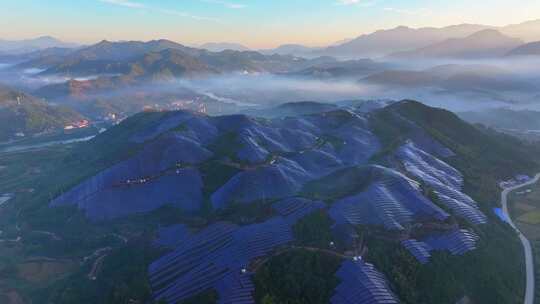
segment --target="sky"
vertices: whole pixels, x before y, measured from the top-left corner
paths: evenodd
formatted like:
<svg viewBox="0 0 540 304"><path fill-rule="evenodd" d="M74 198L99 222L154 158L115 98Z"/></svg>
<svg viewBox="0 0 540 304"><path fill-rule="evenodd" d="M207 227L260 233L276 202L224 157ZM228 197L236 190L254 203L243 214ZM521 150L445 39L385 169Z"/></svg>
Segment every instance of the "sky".
<svg viewBox="0 0 540 304"><path fill-rule="evenodd" d="M465 23L493 25L507 25L540 18L540 0L454 0L450 1L432 0L45 0L0 0L0 39L24 39L47 35L68 41L88 44L103 40L139 40L168 39L189 45L198 45L208 42L236 42L255 49L269 48L288 43L297 43L312 46L323 46L378 30L391 28L402 25L414 27L432 26L437 27Z"/></svg>

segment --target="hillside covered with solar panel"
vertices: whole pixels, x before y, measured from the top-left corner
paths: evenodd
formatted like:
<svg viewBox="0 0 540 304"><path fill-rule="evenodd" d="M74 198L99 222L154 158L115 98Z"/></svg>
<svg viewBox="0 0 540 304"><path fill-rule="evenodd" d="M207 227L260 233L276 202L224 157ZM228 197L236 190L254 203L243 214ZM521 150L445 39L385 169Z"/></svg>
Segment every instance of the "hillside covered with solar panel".
<svg viewBox="0 0 540 304"><path fill-rule="evenodd" d="M449 112L427 107L417 102L403 101L380 107L368 107L363 103L321 108L318 112L289 112L285 115L246 115L212 116L184 111L157 114L145 113L128 119L87 144L90 152L101 146L111 150L102 168L88 171L50 197L48 210L75 210L88 225L115 226L115 235L126 235L126 245L138 238L149 252L139 266L148 303L375 303L454 303L469 298L474 303L511 303L522 295L520 267L500 266L505 281L495 281L497 292L480 280L480 275L496 276L497 266L516 262L504 256L520 249L512 230L489 210L497 206L496 194L480 174L497 176L483 162L471 163L479 151L475 143L461 138L446 128L465 129L474 137L491 139L491 135L465 123ZM81 148L81 157L102 159L104 154L91 155ZM490 158L495 163L506 157L505 150ZM447 122L444 130L433 119L434 115ZM123 148L110 145L117 138ZM99 281L103 273L95 272L94 280Z"/></svg>

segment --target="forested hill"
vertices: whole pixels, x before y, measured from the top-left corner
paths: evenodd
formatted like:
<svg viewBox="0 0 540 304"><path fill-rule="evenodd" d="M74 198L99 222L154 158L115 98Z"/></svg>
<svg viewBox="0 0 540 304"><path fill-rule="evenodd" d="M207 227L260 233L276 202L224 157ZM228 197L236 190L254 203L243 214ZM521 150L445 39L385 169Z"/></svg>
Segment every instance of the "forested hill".
<svg viewBox="0 0 540 304"><path fill-rule="evenodd" d="M4 86L0 86L0 142L23 135L31 135L44 132L61 129L66 125L82 120L82 116L72 110L62 107L58 107L47 104L45 101L32 96Z"/></svg>

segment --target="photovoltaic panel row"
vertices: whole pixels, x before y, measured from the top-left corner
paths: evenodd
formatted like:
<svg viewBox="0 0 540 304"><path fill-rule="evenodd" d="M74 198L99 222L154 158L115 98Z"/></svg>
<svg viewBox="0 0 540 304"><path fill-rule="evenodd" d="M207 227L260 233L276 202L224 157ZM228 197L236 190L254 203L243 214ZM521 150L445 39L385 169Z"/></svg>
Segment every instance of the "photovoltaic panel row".
<svg viewBox="0 0 540 304"><path fill-rule="evenodd" d="M411 141L399 148L396 155L402 162L406 170L412 175L425 183L431 187L437 196L440 203L445 205L449 209L453 211L455 215L468 220L470 223L478 225L487 223L487 218L479 208L477 203L462 191L463 179L460 173L449 165L416 147L412 142Z"/></svg>
<svg viewBox="0 0 540 304"><path fill-rule="evenodd" d="M241 227L226 223L216 223L191 236L186 237L175 250L152 263L149 268L149 275L155 298L170 303L176 303L210 289L217 290L223 303L237 303L230 299L236 299L242 303L252 303L251 295L252 289L246 269L252 260L268 255L271 251L292 241L293 237L291 227L284 217L276 217L262 223Z"/></svg>
<svg viewBox="0 0 540 304"><path fill-rule="evenodd" d="M413 239L402 241L402 245L422 264L428 263L431 257L431 251L447 251L454 255L462 255L468 252L476 249L476 244L479 238L474 232L462 229L444 233L439 233L425 238L420 241Z"/></svg>
<svg viewBox="0 0 540 304"><path fill-rule="evenodd" d="M377 271L373 265L360 261L345 260L342 264L340 268L336 274L341 282L335 290L335 292L331 299L331 304L362 304L366 303L373 304L396 304L400 302L391 290L383 274Z"/></svg>

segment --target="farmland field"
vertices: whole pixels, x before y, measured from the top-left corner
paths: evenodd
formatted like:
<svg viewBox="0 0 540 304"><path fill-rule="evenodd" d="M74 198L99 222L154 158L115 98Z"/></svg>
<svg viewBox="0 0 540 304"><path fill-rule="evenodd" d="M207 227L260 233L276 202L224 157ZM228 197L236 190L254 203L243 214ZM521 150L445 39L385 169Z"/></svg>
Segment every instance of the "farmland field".
<svg viewBox="0 0 540 304"><path fill-rule="evenodd" d="M540 184L538 183L526 188L522 189L513 193L509 197L509 206L512 218L516 219L515 223L522 232L530 241L534 252L536 280L535 303L540 303L540 287L538 283L540 280Z"/></svg>

